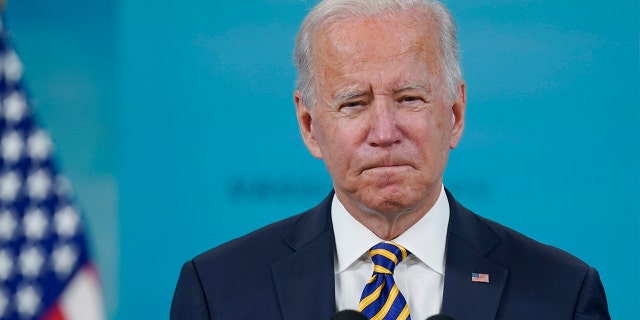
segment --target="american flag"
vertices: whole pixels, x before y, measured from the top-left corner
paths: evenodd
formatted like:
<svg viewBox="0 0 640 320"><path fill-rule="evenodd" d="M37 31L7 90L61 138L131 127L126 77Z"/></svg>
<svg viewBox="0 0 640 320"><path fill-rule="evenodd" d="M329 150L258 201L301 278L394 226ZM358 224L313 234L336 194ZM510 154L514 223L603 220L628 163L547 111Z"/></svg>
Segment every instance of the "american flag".
<svg viewBox="0 0 640 320"><path fill-rule="evenodd" d="M100 285L97 273L88 254L87 241L79 211L73 201L70 186L67 179L56 171L52 153L53 144L48 134L36 123L24 90L22 79L22 64L9 42L8 35L0 19L0 319L45 319L49 320L76 319L105 319Z"/></svg>
<svg viewBox="0 0 640 320"><path fill-rule="evenodd" d="M474 282L485 283L489 283L489 274L481 273L472 273L471 276L471 281Z"/></svg>

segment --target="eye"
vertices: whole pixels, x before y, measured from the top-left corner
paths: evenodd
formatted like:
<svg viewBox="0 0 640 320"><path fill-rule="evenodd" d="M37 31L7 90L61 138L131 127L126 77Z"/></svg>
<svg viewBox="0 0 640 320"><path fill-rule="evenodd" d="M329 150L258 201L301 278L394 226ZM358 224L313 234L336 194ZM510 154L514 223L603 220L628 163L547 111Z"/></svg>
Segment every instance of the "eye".
<svg viewBox="0 0 640 320"><path fill-rule="evenodd" d="M350 102L344 103L340 106L341 110L343 108L349 108L358 107L363 105L365 104L361 101L352 101Z"/></svg>
<svg viewBox="0 0 640 320"><path fill-rule="evenodd" d="M420 97L416 96L403 96L405 97L401 97L400 102L409 102L409 103L418 101L422 101L424 100Z"/></svg>
<svg viewBox="0 0 640 320"><path fill-rule="evenodd" d="M366 104L365 102L360 100L355 100L357 101L351 101L340 104L339 111L346 114L354 114L358 113L363 110L363 109Z"/></svg>

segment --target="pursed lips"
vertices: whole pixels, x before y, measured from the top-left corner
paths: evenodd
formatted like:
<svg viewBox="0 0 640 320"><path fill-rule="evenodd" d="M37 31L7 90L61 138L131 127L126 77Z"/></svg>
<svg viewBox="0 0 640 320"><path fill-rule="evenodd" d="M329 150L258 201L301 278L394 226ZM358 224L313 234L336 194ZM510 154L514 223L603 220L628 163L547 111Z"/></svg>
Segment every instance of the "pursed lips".
<svg viewBox="0 0 640 320"><path fill-rule="evenodd" d="M391 171L403 169L411 168L412 166L408 164L379 164L375 165L370 165L363 167L364 168L360 171L360 175L366 172L385 171Z"/></svg>

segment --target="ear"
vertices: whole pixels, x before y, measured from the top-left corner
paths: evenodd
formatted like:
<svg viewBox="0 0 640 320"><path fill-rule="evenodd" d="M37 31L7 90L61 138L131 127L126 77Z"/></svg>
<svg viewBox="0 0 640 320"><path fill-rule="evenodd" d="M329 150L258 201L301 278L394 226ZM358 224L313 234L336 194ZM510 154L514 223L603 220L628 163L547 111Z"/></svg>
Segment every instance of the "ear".
<svg viewBox="0 0 640 320"><path fill-rule="evenodd" d="M322 159L321 152L316 139L314 129L313 118L310 109L306 106L302 100L301 94L297 89L294 93L294 102L296 109L296 113L299 126L303 140L306 146L314 158Z"/></svg>
<svg viewBox="0 0 640 320"><path fill-rule="evenodd" d="M464 126L466 106L466 85L464 81L461 81L459 86L457 89L457 93L456 98L452 107L452 128L450 140L450 148L452 149L456 148L461 138L463 132Z"/></svg>

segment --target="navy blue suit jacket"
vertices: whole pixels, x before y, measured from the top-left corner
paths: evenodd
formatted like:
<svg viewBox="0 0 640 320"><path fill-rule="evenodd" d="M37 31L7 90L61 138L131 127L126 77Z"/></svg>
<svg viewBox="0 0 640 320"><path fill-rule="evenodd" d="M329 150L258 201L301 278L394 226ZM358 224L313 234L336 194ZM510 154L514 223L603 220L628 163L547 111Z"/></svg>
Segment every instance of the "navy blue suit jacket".
<svg viewBox="0 0 640 320"><path fill-rule="evenodd" d="M213 249L184 264L176 288L171 308L170 319L256 319L327 320L336 312L334 292L334 237L330 213L332 194L316 207L306 212L273 224ZM539 243L512 230L476 215L462 206L447 192L451 211L447 237L446 263L442 312L458 320L514 319L521 320L610 319L604 290L597 271L564 251ZM471 273L489 273L490 283L471 282Z"/></svg>

